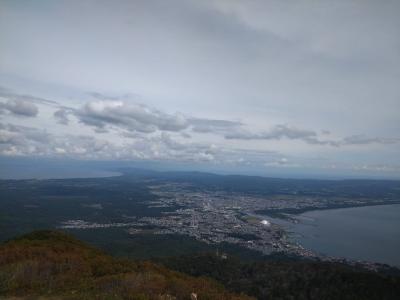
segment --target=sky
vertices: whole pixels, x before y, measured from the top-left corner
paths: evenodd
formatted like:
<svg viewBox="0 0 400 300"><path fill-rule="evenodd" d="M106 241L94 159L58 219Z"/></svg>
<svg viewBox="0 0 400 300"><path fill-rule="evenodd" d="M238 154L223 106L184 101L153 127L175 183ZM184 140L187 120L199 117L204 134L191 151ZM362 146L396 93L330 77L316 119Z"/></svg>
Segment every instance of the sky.
<svg viewBox="0 0 400 300"><path fill-rule="evenodd" d="M0 0L0 155L2 159L29 158L88 161L148 162L206 170L217 170L235 173L289 176L299 174L310 176L400 178L400 1L341 0L335 1L187 0L105 1L81 0L39 1Z"/></svg>

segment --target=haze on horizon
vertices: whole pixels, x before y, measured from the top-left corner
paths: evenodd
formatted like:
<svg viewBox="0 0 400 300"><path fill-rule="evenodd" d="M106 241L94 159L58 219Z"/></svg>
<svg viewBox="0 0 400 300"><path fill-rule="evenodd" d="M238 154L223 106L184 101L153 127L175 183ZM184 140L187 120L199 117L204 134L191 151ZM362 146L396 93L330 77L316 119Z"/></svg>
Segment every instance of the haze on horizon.
<svg viewBox="0 0 400 300"><path fill-rule="evenodd" d="M98 161L127 161L182 166L189 168L251 174L282 174L289 177L293 174L325 174L332 177L345 176L389 178L400 178L400 2L395 0L377 1L368 0L336 1L231 1L227 0L113 1L46 1L0 0L0 160L5 161L21 158Z"/></svg>

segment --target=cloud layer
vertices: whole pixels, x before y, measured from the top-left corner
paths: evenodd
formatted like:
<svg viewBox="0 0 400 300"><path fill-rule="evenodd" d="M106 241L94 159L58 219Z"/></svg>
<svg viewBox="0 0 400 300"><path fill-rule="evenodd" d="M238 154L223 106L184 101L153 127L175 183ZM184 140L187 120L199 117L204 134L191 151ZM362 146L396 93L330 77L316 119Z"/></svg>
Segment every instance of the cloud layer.
<svg viewBox="0 0 400 300"><path fill-rule="evenodd" d="M137 1L133 0L108 1L104 0L29 2L14 0L2 2L0 13L0 123L0 155L34 155L96 159L132 159L198 162L202 164L235 164L241 167L288 170L324 169L393 172L400 163L400 91L398 82L400 66L400 34L399 1L302 1L256 0L252 1L206 0Z"/></svg>

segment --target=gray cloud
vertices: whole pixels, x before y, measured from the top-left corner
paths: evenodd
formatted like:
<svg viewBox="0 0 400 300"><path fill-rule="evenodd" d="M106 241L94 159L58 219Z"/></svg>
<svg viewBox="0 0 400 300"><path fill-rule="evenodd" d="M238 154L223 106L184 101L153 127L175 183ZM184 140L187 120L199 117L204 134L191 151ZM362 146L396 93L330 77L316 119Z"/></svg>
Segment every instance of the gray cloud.
<svg viewBox="0 0 400 300"><path fill-rule="evenodd" d="M304 141L312 145L325 145L337 147L343 146L358 145L364 145L379 144L384 145L395 144L400 143L400 138L391 138L373 137L373 138L362 135L353 135L337 140L320 140L314 137L306 138L305 137Z"/></svg>
<svg viewBox="0 0 400 300"><path fill-rule="evenodd" d="M49 154L48 148L51 144L51 136L44 130L37 129L30 127L22 126L18 126L10 124L0 124L0 155L38 155Z"/></svg>
<svg viewBox="0 0 400 300"><path fill-rule="evenodd" d="M129 93L128 93L121 95L115 95L107 94L96 92L88 92L87 94L94 98L98 100L109 101L125 100L128 99L135 97L136 95Z"/></svg>
<svg viewBox="0 0 400 300"><path fill-rule="evenodd" d="M243 123L237 121L208 119L192 118L189 121L191 125L194 132L203 133L222 133L237 128L243 125Z"/></svg>
<svg viewBox="0 0 400 300"><path fill-rule="evenodd" d="M206 162L214 164L253 164L261 159L264 160L268 157L275 157L276 153L268 151L257 151L237 149L231 149L211 144L207 144L188 142L182 142L171 134L164 132L156 135L148 136L148 134L127 132L127 137L133 140L120 144L116 144L93 136L81 135L54 135L42 130L31 127L20 126L0 123L0 155L22 155L45 156L54 156L71 157L89 159L115 159L130 160L134 159L189 162Z"/></svg>
<svg viewBox="0 0 400 300"><path fill-rule="evenodd" d="M17 93L10 89L0 86L0 98L7 100L4 102L0 102L0 111L3 110L15 115L30 117L36 117L39 111L38 105L45 105L53 107L60 107L58 108L63 109L62 105L55 101L46 99L32 95Z"/></svg>
<svg viewBox="0 0 400 300"><path fill-rule="evenodd" d="M157 130L170 131L179 131L188 127L188 123L185 117L180 114L168 114L141 104L136 104L120 101L93 101L88 103L80 110L75 112L76 115L82 123L99 128L103 129L108 126L120 126L132 131L136 131L149 133Z"/></svg>
<svg viewBox="0 0 400 300"><path fill-rule="evenodd" d="M247 165L256 165L260 162L271 157L273 158L280 154L273 151L258 151L246 149L234 148L230 148L220 145L206 143L188 142L184 142L173 136L173 134L164 132L159 135L150 137L142 136L140 137L136 135L134 142L130 146L130 151L136 151L135 154L144 159L167 160L190 162L206 162L218 165L220 164Z"/></svg>
<svg viewBox="0 0 400 300"><path fill-rule="evenodd" d="M310 145L319 145L326 146L339 147L344 144L343 143L343 142L339 140L340 141L332 140L325 140L327 139L322 140L316 137L306 137L303 139L301 139L305 142Z"/></svg>
<svg viewBox="0 0 400 300"><path fill-rule="evenodd" d="M279 140L283 138L286 138L290 140L300 140L310 145L324 145L336 147L351 145L388 144L393 144L400 143L400 138L382 138L376 137L372 138L361 135L353 135L337 140L333 140L321 139L318 135L316 131L301 129L286 125L276 125L271 130L260 133L255 133L244 131L235 131L225 135L225 139L250 140Z"/></svg>
<svg viewBox="0 0 400 300"><path fill-rule="evenodd" d="M352 135L354 136L345 137L341 143L344 145L358 145L379 144L395 144L400 142L400 138L383 138L375 137L373 138L367 137L363 135Z"/></svg>
<svg viewBox="0 0 400 300"><path fill-rule="evenodd" d="M316 137L317 133L313 131L309 130L301 129L284 124L274 126L271 130L265 132L259 133L254 133L243 131L232 132L225 135L225 138L229 139L252 140L279 140L283 138L294 139L298 139L307 141L308 139L312 139Z"/></svg>
<svg viewBox="0 0 400 300"><path fill-rule="evenodd" d="M84 124L95 127L97 131L106 132L109 127L120 128L145 133L152 133L158 130L162 131L177 132L185 130L191 130L198 133L209 133L222 134L239 127L243 125L240 121L198 118L188 117L180 113L169 114L157 109L145 105L122 100L105 100L87 102L80 110L73 110L59 109L54 115L57 119L65 124L69 114L73 114ZM186 132L185 137L190 137Z"/></svg>
<svg viewBox="0 0 400 300"><path fill-rule="evenodd" d="M11 99L4 103L0 103L0 109L6 110L7 111L12 114L17 115L29 117L35 117L38 113L38 107L34 104L25 100L19 99Z"/></svg>
<svg viewBox="0 0 400 300"><path fill-rule="evenodd" d="M15 144L21 144L21 141L28 140L40 143L45 143L49 142L49 138L50 136L45 130L24 126L15 125L11 124L0 124L0 128L1 132L0 136L3 137L2 140L7 136L11 138L6 139L6 142L11 142Z"/></svg>
<svg viewBox="0 0 400 300"><path fill-rule="evenodd" d="M59 109L53 113L54 118L56 119L58 123L63 125L67 125L69 124L69 120L68 116L70 112L69 110L64 108L61 108Z"/></svg>
<svg viewBox="0 0 400 300"><path fill-rule="evenodd" d="M18 126L10 124L0 124L0 155L58 156L66 156L95 159L99 158L111 158L116 148L111 144L105 141L99 140L92 136L69 135L61 136L48 133L47 131L31 127L22 126Z"/></svg>

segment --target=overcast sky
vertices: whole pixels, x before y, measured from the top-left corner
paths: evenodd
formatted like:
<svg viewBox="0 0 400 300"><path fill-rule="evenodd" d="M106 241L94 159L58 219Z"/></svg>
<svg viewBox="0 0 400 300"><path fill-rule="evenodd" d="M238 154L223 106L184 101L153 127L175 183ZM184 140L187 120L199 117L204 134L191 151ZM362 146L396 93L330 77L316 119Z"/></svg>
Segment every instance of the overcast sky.
<svg viewBox="0 0 400 300"><path fill-rule="evenodd" d="M39 1L0 0L0 156L10 156L70 158L90 160L108 160L157 161L206 168L265 174L324 174L384 177L400 177L400 0L383 0L303 1L201 0L91 1L87 0Z"/></svg>

